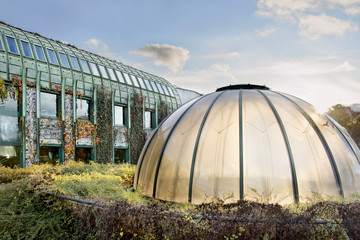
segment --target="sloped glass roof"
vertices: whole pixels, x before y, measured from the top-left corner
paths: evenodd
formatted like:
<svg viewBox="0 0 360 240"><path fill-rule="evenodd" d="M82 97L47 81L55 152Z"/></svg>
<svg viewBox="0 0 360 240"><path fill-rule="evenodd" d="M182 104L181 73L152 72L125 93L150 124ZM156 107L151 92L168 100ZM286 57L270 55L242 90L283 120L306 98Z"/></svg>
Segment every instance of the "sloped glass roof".
<svg viewBox="0 0 360 240"><path fill-rule="evenodd" d="M317 113L314 107L304 101L289 95L272 91L265 87L258 86L253 88L242 85L237 88L233 87L220 89L216 92L193 100L184 105L168 117L153 133L149 138L138 161L134 186L137 190L145 195L168 201L181 202L189 202L197 204L221 199L231 203L241 199L256 200L278 203L302 202L319 194L325 198L330 196L345 197L360 193L360 151L347 132L328 116Z"/></svg>

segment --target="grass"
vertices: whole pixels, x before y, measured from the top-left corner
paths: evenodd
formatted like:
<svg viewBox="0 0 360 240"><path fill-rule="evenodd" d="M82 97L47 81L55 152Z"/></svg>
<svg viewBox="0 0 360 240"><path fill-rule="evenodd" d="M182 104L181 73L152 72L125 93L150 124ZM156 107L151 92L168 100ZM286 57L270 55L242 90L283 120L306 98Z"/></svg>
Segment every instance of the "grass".
<svg viewBox="0 0 360 240"><path fill-rule="evenodd" d="M250 238L261 239L279 238L284 239L355 239L360 238L360 204L357 197L348 202L336 200L332 201L324 201L318 197L316 202L304 204L294 204L283 207L279 205L243 201L232 204L226 204L219 202L197 206L186 204L167 203L144 197L131 189L136 167L132 165L88 164L71 162L66 165L56 166L46 164L25 169L11 169L0 166L0 239L138 239L246 239ZM57 193L77 198L106 204L107 208L99 208L75 203L58 198L48 193ZM253 222L239 222L225 220L220 216L239 217L262 220ZM202 219L193 219L194 214L210 216L215 216L216 220ZM316 219L325 219L329 221L325 224L314 225L310 222ZM164 216L164 212L174 212L183 217ZM298 221L302 224L295 224L291 221ZM284 223L278 224L278 219Z"/></svg>

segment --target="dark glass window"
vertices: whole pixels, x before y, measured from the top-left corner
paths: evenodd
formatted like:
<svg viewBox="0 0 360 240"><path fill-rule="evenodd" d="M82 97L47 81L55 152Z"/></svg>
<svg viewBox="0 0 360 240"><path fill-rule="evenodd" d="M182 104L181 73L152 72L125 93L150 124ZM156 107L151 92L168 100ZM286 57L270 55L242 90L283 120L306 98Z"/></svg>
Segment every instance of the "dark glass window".
<svg viewBox="0 0 360 240"><path fill-rule="evenodd" d="M0 146L0 165L8 167L12 167L19 166L20 147L18 146Z"/></svg>
<svg viewBox="0 0 360 240"><path fill-rule="evenodd" d="M70 68L70 66L67 59L65 54L63 53L59 53L61 64L64 68L65 67Z"/></svg>
<svg viewBox="0 0 360 240"><path fill-rule="evenodd" d="M57 58L56 58L54 50L48 49L47 48L48 55L51 63L54 64L58 64Z"/></svg>
<svg viewBox="0 0 360 240"><path fill-rule="evenodd" d="M18 51L15 39L11 37L7 36L7 40L9 48L9 50L10 52L18 54Z"/></svg>
<svg viewBox="0 0 360 240"><path fill-rule="evenodd" d="M40 164L42 163L57 164L60 160L60 148L58 147L40 147Z"/></svg>
<svg viewBox="0 0 360 240"><path fill-rule="evenodd" d="M125 113L125 108L121 106L115 106L115 125L119 126L121 125L125 125L126 120L125 117L126 116Z"/></svg>
<svg viewBox="0 0 360 240"><path fill-rule="evenodd" d="M72 56L70 56L71 64L72 62L73 69L80 71L80 67L76 58Z"/></svg>
<svg viewBox="0 0 360 240"><path fill-rule="evenodd" d="M76 150L75 156L75 161L79 161L89 164L92 159L92 149L90 148L85 148L77 147Z"/></svg>
<svg viewBox="0 0 360 240"><path fill-rule="evenodd" d="M28 42L22 41L21 42L24 53L25 56L30 57L32 58L33 56L30 48L30 44Z"/></svg>
<svg viewBox="0 0 360 240"><path fill-rule="evenodd" d="M59 115L60 105L60 96L57 94L48 93L44 92L40 92L40 99L41 107L40 105L41 111L41 116L57 118L60 114Z"/></svg>
<svg viewBox="0 0 360 240"><path fill-rule="evenodd" d="M88 65L86 61L82 59L80 59L80 61L82 68L85 73L91 73Z"/></svg>
<svg viewBox="0 0 360 240"><path fill-rule="evenodd" d="M37 59L42 61L46 61L45 54L44 56L43 48L41 46L35 45L36 55L37 53Z"/></svg>
<svg viewBox="0 0 360 240"><path fill-rule="evenodd" d="M114 163L117 164L126 163L126 149L115 149L114 152Z"/></svg>
<svg viewBox="0 0 360 240"><path fill-rule="evenodd" d="M76 108L77 119L85 120L89 121L90 119L90 102L89 100L81 99L77 99L77 110Z"/></svg>
<svg viewBox="0 0 360 240"><path fill-rule="evenodd" d="M96 64L90 62L89 65L90 63L90 67L91 69L93 74L97 76L100 76L99 72L96 66Z"/></svg>

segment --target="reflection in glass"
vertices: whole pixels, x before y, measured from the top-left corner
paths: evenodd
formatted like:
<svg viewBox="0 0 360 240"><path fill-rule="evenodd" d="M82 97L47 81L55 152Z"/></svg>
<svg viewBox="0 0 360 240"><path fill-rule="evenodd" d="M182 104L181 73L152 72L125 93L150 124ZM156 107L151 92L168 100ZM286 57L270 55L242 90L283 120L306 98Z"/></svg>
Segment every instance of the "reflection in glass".
<svg viewBox="0 0 360 240"><path fill-rule="evenodd" d="M0 115L0 142L19 142L19 132L18 117L15 117Z"/></svg>
<svg viewBox="0 0 360 240"><path fill-rule="evenodd" d="M90 120L90 107L89 100L79 99L77 99L77 108L76 110L77 118L83 120Z"/></svg>
<svg viewBox="0 0 360 240"><path fill-rule="evenodd" d="M59 105L60 100L57 94L46 93L44 92L40 92L41 111L41 116L50 117L54 117L54 118L58 117L58 113Z"/></svg>
<svg viewBox="0 0 360 240"><path fill-rule="evenodd" d="M31 52L29 43L24 41L21 41L22 47L23 47L24 55L28 57L32 57L30 58L34 57L32 56L32 52Z"/></svg>
<svg viewBox="0 0 360 240"><path fill-rule="evenodd" d="M174 94L172 90L169 86L166 86L168 89L171 96L174 97Z"/></svg>
<svg viewBox="0 0 360 240"><path fill-rule="evenodd" d="M114 152L114 163L117 164L126 163L126 149L115 149Z"/></svg>
<svg viewBox="0 0 360 240"><path fill-rule="evenodd" d="M116 76L115 78L114 70L110 68L107 68L108 71L111 79L115 81L116 81Z"/></svg>
<svg viewBox="0 0 360 240"><path fill-rule="evenodd" d="M150 83L147 79L144 79L146 86L148 90L153 91L153 90Z"/></svg>
<svg viewBox="0 0 360 240"><path fill-rule="evenodd" d="M82 59L80 59L80 61L82 68L85 73L91 73L88 65L86 61Z"/></svg>
<svg viewBox="0 0 360 240"><path fill-rule="evenodd" d="M15 39L11 37L7 36L7 40L9 48L9 50L10 52L18 54L18 50L16 44Z"/></svg>
<svg viewBox="0 0 360 240"><path fill-rule="evenodd" d="M100 70L103 78L109 78L104 66L100 65L99 66Z"/></svg>
<svg viewBox="0 0 360 240"><path fill-rule="evenodd" d="M61 62L61 65L65 67L70 68L68 61L65 54L63 53L59 53L60 58Z"/></svg>
<svg viewBox="0 0 360 240"><path fill-rule="evenodd" d="M124 125L125 121L125 119L124 108L121 106L115 106L115 125Z"/></svg>
<svg viewBox="0 0 360 240"><path fill-rule="evenodd" d="M54 64L58 64L57 57L56 59L55 52L53 50L49 49L47 49L48 55L51 63Z"/></svg>
<svg viewBox="0 0 360 240"><path fill-rule="evenodd" d="M69 56L70 58L71 63L73 67L73 69L80 71L80 67L76 58L72 56Z"/></svg>
<svg viewBox="0 0 360 240"><path fill-rule="evenodd" d="M76 148L76 150L75 157L76 155L75 161L87 163L88 165L92 159L91 160L91 155L92 149L90 148L78 148L80 147Z"/></svg>
<svg viewBox="0 0 360 240"><path fill-rule="evenodd" d="M37 59L42 61L46 61L46 60L43 50L41 46L35 45L36 55L37 53Z"/></svg>
<svg viewBox="0 0 360 240"><path fill-rule="evenodd" d="M125 83L125 82L122 75L119 71L115 70L117 71L115 71L120 82Z"/></svg>
<svg viewBox="0 0 360 240"><path fill-rule="evenodd" d="M156 86L156 84L152 81L150 81L151 84L153 89L154 89L155 92L159 92L159 91Z"/></svg>
<svg viewBox="0 0 360 240"><path fill-rule="evenodd" d="M0 165L7 167L12 167L19 166L20 147L16 146L0 146Z"/></svg>
<svg viewBox="0 0 360 240"><path fill-rule="evenodd" d="M90 63L90 67L91 69L93 74L97 76L101 76L100 75L97 68L95 64L90 62L89 65Z"/></svg>
<svg viewBox="0 0 360 240"><path fill-rule="evenodd" d="M157 86L161 93L164 94L164 92L159 83L156 83Z"/></svg>
<svg viewBox="0 0 360 240"><path fill-rule="evenodd" d="M18 101L15 99L13 99L9 97L6 100L0 99L0 111L3 112L11 112L15 113L18 112Z"/></svg>
<svg viewBox="0 0 360 240"><path fill-rule="evenodd" d="M146 89L145 85L142 78L138 77L138 80L141 86L141 88Z"/></svg>
<svg viewBox="0 0 360 240"><path fill-rule="evenodd" d="M126 83L130 85L133 85L129 76L127 73L123 73L125 77Z"/></svg>
<svg viewBox="0 0 360 240"><path fill-rule="evenodd" d="M147 111L145 111L144 116L144 128L147 129L152 129L153 127L153 122L152 120L153 116L153 112Z"/></svg>
<svg viewBox="0 0 360 240"><path fill-rule="evenodd" d="M47 163L52 164L54 165L58 163L60 159L59 158L59 147L40 147L40 164L43 163Z"/></svg>

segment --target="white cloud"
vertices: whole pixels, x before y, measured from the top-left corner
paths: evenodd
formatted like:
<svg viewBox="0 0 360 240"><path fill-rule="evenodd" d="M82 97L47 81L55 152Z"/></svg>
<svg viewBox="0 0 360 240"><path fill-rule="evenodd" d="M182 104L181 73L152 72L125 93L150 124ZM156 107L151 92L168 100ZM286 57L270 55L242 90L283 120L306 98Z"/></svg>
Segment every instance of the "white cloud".
<svg viewBox="0 0 360 240"><path fill-rule="evenodd" d="M255 31L257 35L258 36L264 38L265 38L276 31L274 28L269 28L271 29L261 30L263 31L259 30L255 30Z"/></svg>
<svg viewBox="0 0 360 240"><path fill-rule="evenodd" d="M223 59L236 58L241 56L240 52L239 52L233 51L235 52L228 52L216 53L204 55L203 55L198 58L209 59Z"/></svg>
<svg viewBox="0 0 360 240"><path fill-rule="evenodd" d="M356 15L360 14L360 0L325 0L325 1L331 9L332 8L338 8L343 9L346 14L351 15Z"/></svg>
<svg viewBox="0 0 360 240"><path fill-rule="evenodd" d="M313 15L301 16L299 19L299 31L298 29L299 34L313 40L317 39L323 35L330 35L343 36L346 31L357 31L358 29L357 25L351 21L347 21L326 15L327 14L323 14L318 16Z"/></svg>
<svg viewBox="0 0 360 240"><path fill-rule="evenodd" d="M100 40L95 38L92 38L84 42L85 45L88 50L95 53L108 58L118 60L122 60L121 57L119 57L117 53L113 52L108 45Z"/></svg>
<svg viewBox="0 0 360 240"><path fill-rule="evenodd" d="M182 69L186 63L190 56L188 50L184 48L166 44L149 44L144 47L138 50L131 52L132 54L136 54L154 59L155 65L160 66L164 66L166 67L175 73Z"/></svg>

